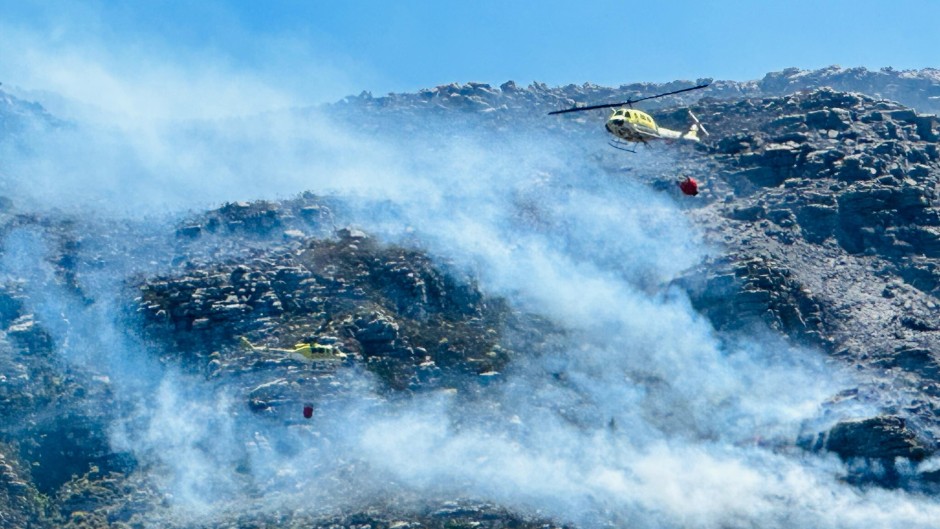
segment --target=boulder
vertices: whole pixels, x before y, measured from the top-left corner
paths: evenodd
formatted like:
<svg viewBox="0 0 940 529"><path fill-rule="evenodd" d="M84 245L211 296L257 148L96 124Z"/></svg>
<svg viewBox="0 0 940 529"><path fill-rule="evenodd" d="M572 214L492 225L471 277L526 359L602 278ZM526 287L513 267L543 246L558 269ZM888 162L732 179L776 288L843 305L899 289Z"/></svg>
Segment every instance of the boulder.
<svg viewBox="0 0 940 529"><path fill-rule="evenodd" d="M829 431L825 444L825 449L838 454L842 459L865 458L893 461L896 457L905 458L915 462L923 460L929 453L912 431L908 429L905 420L896 416L887 415L863 419L844 421L840 422Z"/></svg>
<svg viewBox="0 0 940 529"><path fill-rule="evenodd" d="M819 110L806 113L805 123L808 128L816 130L837 130L839 131L848 129L851 125L852 120L851 115L847 110L839 108L835 109Z"/></svg>

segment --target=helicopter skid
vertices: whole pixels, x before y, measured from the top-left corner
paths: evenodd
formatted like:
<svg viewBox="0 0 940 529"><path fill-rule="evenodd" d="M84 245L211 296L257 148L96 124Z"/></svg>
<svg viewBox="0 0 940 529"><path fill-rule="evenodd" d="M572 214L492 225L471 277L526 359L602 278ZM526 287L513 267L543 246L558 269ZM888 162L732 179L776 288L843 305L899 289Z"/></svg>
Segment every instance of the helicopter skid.
<svg viewBox="0 0 940 529"><path fill-rule="evenodd" d="M622 140L611 140L607 143L612 147L619 150L632 153L636 153L636 148L639 143L646 145L646 142L629 142Z"/></svg>

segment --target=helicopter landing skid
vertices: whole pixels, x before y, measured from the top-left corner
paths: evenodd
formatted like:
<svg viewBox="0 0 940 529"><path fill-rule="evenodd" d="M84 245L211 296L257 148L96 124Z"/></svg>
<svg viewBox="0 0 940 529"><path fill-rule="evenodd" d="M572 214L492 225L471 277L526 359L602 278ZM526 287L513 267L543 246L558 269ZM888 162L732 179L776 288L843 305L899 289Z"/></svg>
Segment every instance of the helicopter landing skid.
<svg viewBox="0 0 940 529"><path fill-rule="evenodd" d="M641 142L629 142L621 140L611 140L607 142L613 148L627 152L636 153L637 144L642 143L648 147L648 145L645 141Z"/></svg>

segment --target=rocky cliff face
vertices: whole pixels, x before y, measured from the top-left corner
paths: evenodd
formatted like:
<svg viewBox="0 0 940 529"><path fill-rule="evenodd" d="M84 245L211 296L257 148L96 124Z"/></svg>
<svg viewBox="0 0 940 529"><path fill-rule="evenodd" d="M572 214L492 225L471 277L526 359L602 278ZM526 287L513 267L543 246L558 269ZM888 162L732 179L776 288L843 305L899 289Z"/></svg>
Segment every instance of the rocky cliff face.
<svg viewBox="0 0 940 529"><path fill-rule="evenodd" d="M30 280L4 275L0 289L0 520L8 527L141 527L156 520L164 526L247 527L265 526L378 528L429 527L542 527L560 522L470 498L425 503L414 497L342 513L297 510L273 513L258 507L214 520L177 521L150 459L119 448L110 437L114 417L130 417L122 383L68 363L60 352L81 350L74 341L88 338L65 315L69 310L31 312L36 296L59 296L67 306L102 307L96 272L111 262L130 260L134 273L120 279L118 313L132 336L114 343L143 350L145 359L177 370L209 387L230 387L246 424L284 425L301 432L301 404L317 410L339 405L351 391L345 372L365 369L380 383L376 394L391 401L412 395L457 391L482 398L519 359L551 350L554 338L566 334L565 323L519 310L504 298L486 293L466 271L413 245L390 244L358 229L341 198L305 194L289 201L233 203L150 230L86 224L81 219L39 216L3 202L0 223L6 260L34 234L46 241L38 263L47 294L29 287ZM701 196L680 204L718 252L673 283L722 338L768 332L793 344L823 350L829 361L855 373L857 384L828 399L823 415L856 405L871 412L823 426L808 423L787 448L844 460L846 481L860 488L904 489L935 496L940 480L931 466L917 467L940 449L940 309L940 205L940 123L935 116L940 78L936 71L906 72L832 68L814 72L788 70L748 83L717 82L706 96L663 101L656 117L666 124L684 122L687 103L712 134L704 143L641 159L628 175L668 195L678 174L693 176L703 184ZM543 114L579 102L625 99L685 87L688 83L520 88L510 82L497 88L471 83L379 98L365 94L334 105L331 111L338 120L370 117L369 127L420 127L407 116L448 116L456 110L477 117L469 126L507 128L522 120L590 142L600 122L586 117L546 121ZM131 238L161 249L163 263L156 267L115 241ZM14 135L19 113L39 110L7 97L1 134ZM613 174L632 162L621 153L594 152L593 143L585 147ZM271 443L260 431L239 450L249 452ZM297 449L291 444L267 449L279 453ZM247 474L238 458L234 475Z"/></svg>

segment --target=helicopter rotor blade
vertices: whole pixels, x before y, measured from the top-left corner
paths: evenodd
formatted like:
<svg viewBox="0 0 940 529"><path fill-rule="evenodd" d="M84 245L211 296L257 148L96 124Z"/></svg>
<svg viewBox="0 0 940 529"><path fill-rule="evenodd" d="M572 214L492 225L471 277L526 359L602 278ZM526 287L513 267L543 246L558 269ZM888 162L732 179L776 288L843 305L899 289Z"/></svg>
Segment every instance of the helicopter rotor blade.
<svg viewBox="0 0 940 529"><path fill-rule="evenodd" d="M678 90L661 94L646 97L631 101L634 103L641 101L662 97L704 88L708 87L709 83L704 84L688 88Z"/></svg>
<svg viewBox="0 0 940 529"><path fill-rule="evenodd" d="M633 100L633 99L622 102L587 106L581 107L575 107L568 109L550 112L547 114L553 115L566 113L606 108L625 106L631 105L638 102L667 96L704 88L710 85L707 83L701 85L646 97Z"/></svg>
<svg viewBox="0 0 940 529"><path fill-rule="evenodd" d="M625 102L595 105L580 107L575 107L568 109L560 110L547 113L551 115L561 114L565 113L583 111L606 108L618 107L632 104L634 102L629 100Z"/></svg>

